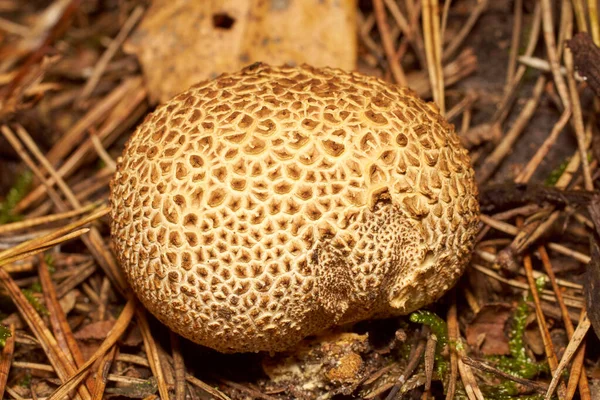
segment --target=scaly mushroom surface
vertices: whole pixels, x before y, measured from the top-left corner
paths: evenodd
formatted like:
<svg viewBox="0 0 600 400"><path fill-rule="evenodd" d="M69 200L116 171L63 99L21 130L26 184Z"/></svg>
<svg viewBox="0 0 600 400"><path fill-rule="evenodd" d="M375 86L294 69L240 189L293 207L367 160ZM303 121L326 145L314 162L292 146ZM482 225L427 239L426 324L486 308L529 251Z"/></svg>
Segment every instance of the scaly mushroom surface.
<svg viewBox="0 0 600 400"><path fill-rule="evenodd" d="M469 259L477 229L479 210L476 185L469 159L451 125L440 116L436 107L417 98L413 92L358 73L308 67L275 67L259 64L198 84L156 109L138 128L128 142L111 185L112 224L111 232L115 250L131 285L140 300L159 320L184 337L222 352L280 351L291 347L301 339L335 325L408 313L436 300L456 282Z"/></svg>

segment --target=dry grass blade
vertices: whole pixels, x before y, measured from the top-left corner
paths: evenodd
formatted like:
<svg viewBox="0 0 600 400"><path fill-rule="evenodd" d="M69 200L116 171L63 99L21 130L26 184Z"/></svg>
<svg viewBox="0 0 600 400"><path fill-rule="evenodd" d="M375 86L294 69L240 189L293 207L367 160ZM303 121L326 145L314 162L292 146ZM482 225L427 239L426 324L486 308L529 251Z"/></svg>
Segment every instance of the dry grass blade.
<svg viewBox="0 0 600 400"><path fill-rule="evenodd" d="M443 52L442 61L448 60L458 50L469 33L471 31L481 15L486 9L488 5L488 0L481 0L473 9L468 19L463 26L457 35L451 41Z"/></svg>
<svg viewBox="0 0 600 400"><path fill-rule="evenodd" d="M549 387L546 385L540 384L536 382L521 378L505 372L483 362L475 360L465 355L462 360L466 364L482 371L490 373L505 379L513 381L523 385L541 393L545 393Z"/></svg>
<svg viewBox="0 0 600 400"><path fill-rule="evenodd" d="M433 374L433 370L435 359L435 353L438 340L434 334L430 334L427 340L425 353L424 357L425 365L426 380L425 387L425 392L429 393L431 389L431 382Z"/></svg>
<svg viewBox="0 0 600 400"><path fill-rule="evenodd" d="M507 76L506 80L505 93L509 90L510 86L514 80L521 34L523 11L523 0L516 0L514 4L513 29L510 50L508 67L507 68Z"/></svg>
<svg viewBox="0 0 600 400"><path fill-rule="evenodd" d="M570 101L567 86L561 73L560 72L560 66L558 50L557 51L554 29L551 3L550 0L540 0L542 10L543 32L547 51L552 73L556 87L565 108L570 107Z"/></svg>
<svg viewBox="0 0 600 400"><path fill-rule="evenodd" d="M52 280L48 266L43 257L39 257L39 265L38 272L44 295L46 307L48 308L50 322L58 344L63 352L79 367L85 363L82 353L74 337L66 315L62 307L59 302L59 298L57 294L56 288ZM93 392L93 382L88 380L86 386L90 392Z"/></svg>
<svg viewBox="0 0 600 400"><path fill-rule="evenodd" d="M411 377L418 366L423 355L425 351L426 346L426 342L424 340L420 340L416 346L413 346L410 354L408 363L404 371L398 378L389 393L384 400L394 400L402 388L402 387L407 381Z"/></svg>
<svg viewBox="0 0 600 400"><path fill-rule="evenodd" d="M110 368L115 357L117 351L117 347L113 346L102 358L99 363L94 377L94 381L93 400L100 400L104 398L104 391L106 387L107 381L107 377L109 373Z"/></svg>
<svg viewBox="0 0 600 400"><path fill-rule="evenodd" d="M523 65L519 65L516 72L513 80L504 92L504 95L492 119L496 123L501 123L508 117L511 106L516 97L516 90L524 76L527 68ZM536 3L530 29L530 33L525 51L523 55L529 57L533 55L538 41L542 23L541 7L538 1Z"/></svg>
<svg viewBox="0 0 600 400"><path fill-rule="evenodd" d="M41 318L13 280L4 270L0 268L0 280L6 289L20 313L22 317L36 337L61 381L66 382L75 372L75 367L66 354L59 348L55 338L48 329ZM92 399L89 391L84 387L79 387L78 392L79 396L84 399Z"/></svg>
<svg viewBox="0 0 600 400"><path fill-rule="evenodd" d="M0 225L0 234L4 234L16 231L35 227L37 226L59 221L81 215L89 212L98 207L101 203L97 202L96 203L92 203L76 210L39 217Z"/></svg>
<svg viewBox="0 0 600 400"><path fill-rule="evenodd" d="M391 35L383 2L383 0L374 0L373 3L376 19L383 45L387 60L395 80L399 84L403 86L407 86L407 80L399 60L395 56L395 50Z"/></svg>
<svg viewBox="0 0 600 400"><path fill-rule="evenodd" d="M558 362L550 334L541 306L540 298L537 289L536 283L533 274L533 269L530 255L526 255L523 260L528 282L530 288L530 292L534 300L536 315L539 329L542 339L548 363L552 372L556 371L558 364ZM566 394L566 386L562 382L559 392L559 399L564 399Z"/></svg>
<svg viewBox="0 0 600 400"><path fill-rule="evenodd" d="M466 357L465 351L463 346L457 347L459 356L458 359L458 367L460 374L467 396L471 400L485 400L481 391L478 385L474 375L471 369L463 360L464 357ZM460 337L459 340L463 340Z"/></svg>
<svg viewBox="0 0 600 400"><path fill-rule="evenodd" d="M203 390L207 393L219 400L231 400L229 397L217 390L198 379L191 375L186 375L186 380L195 386ZM264 396L268 398L270 397Z"/></svg>
<svg viewBox="0 0 600 400"><path fill-rule="evenodd" d="M96 133L92 132L90 134L90 138L97 153L100 158L106 165L109 170L113 173L116 171L117 164L110 156L106 150L103 146L101 141L98 137Z"/></svg>
<svg viewBox="0 0 600 400"><path fill-rule="evenodd" d="M415 29L414 26L413 21L408 21L404 16L398 5L396 1L390 0L384 0L387 7L399 28L400 28L405 36L406 37L402 38L407 40L411 43L416 54L421 63L425 58L422 47L419 41L419 33L418 29ZM399 59L398 55L399 49L394 56Z"/></svg>
<svg viewBox="0 0 600 400"><path fill-rule="evenodd" d="M98 230L93 226L89 236L82 239L96 260L110 278L121 293L125 293L127 285L123 273L118 267L112 253L106 251L103 240ZM19 126L17 132L29 149L44 166L57 182L73 208L81 208L79 200L75 197L72 191L58 174L47 159L40 151L38 147L25 130ZM2 132L27 164L44 183L53 201L60 211L66 211L68 207L54 190L44 179L41 172L26 153L21 149L21 145L12 132L7 126L2 126Z"/></svg>
<svg viewBox="0 0 600 400"><path fill-rule="evenodd" d="M8 380L8 376L12 362L14 352L15 342L15 325L11 323L10 328L11 337L7 338L4 347L0 356L0 398L4 398L4 393Z"/></svg>
<svg viewBox="0 0 600 400"><path fill-rule="evenodd" d="M183 355L181 351L179 338L174 332L170 331L170 339L171 345L175 379L175 396L176 400L185 400L185 377L186 373L184 360Z"/></svg>
<svg viewBox="0 0 600 400"><path fill-rule="evenodd" d="M39 245L32 249L17 253L13 255L0 259L0 267L19 261L38 254L50 249L60 244L71 240L81 236L89 232L91 230L88 228L83 228L67 234L56 239L50 240Z"/></svg>
<svg viewBox="0 0 600 400"><path fill-rule="evenodd" d="M525 183L529 181L538 167L544 159L556 141L571 117L571 109L566 108L559 119L552 129L550 134L539 148L538 150L515 180L516 183Z"/></svg>
<svg viewBox="0 0 600 400"><path fill-rule="evenodd" d="M596 46L600 46L600 20L598 10L598 3L594 0L588 0L587 3L590 19L592 37Z"/></svg>
<svg viewBox="0 0 600 400"><path fill-rule="evenodd" d="M501 142L496 146L494 150L484 161L477 171L477 179L480 184L485 182L491 177L507 154L512 150L514 144L525 128L533 116L539 103L546 81L545 77L541 76L537 80L534 88L532 97L527 102L516 120L508 132L504 136Z"/></svg>
<svg viewBox="0 0 600 400"><path fill-rule="evenodd" d="M145 310L137 309L136 315L139 327L142 334L145 349L149 364L153 374L157 381L158 388L161 398L169 398L168 387L164 376L164 372L160 360L158 348L150 330L148 322L146 317Z"/></svg>
<svg viewBox="0 0 600 400"><path fill-rule="evenodd" d="M115 324L108 334L106 338L100 346L88 360L46 400L61 400L67 397L69 392L75 388L85 377L89 371L88 371L95 361L104 355L116 342L126 330L134 314L136 307L136 300L130 299L119 316Z"/></svg>
<svg viewBox="0 0 600 400"><path fill-rule="evenodd" d="M572 0L573 7L575 12L579 32L588 32L585 7L582 0Z"/></svg>
<svg viewBox="0 0 600 400"><path fill-rule="evenodd" d="M585 339L585 337L591 325L587 313L580 318L580 321L569 343L557 368L553 373L553 377L547 392L545 396L545 400L550 400L555 390L561 379L562 373L575 354L580 345Z"/></svg>
<svg viewBox="0 0 600 400"><path fill-rule="evenodd" d="M437 0L423 0L422 5L423 36L424 38L428 72L434 100L440 109L441 114L445 114L444 85L444 78L442 70L441 47L441 41L439 35L439 13Z"/></svg>
<svg viewBox="0 0 600 400"><path fill-rule="evenodd" d="M123 83L100 101L85 115L66 133L56 143L47 155L47 159L51 164L55 165L58 161L63 159L82 139L86 131L92 127L96 123L100 122L108 115L108 111L112 110L117 104L131 89L135 82L130 79L126 79Z"/></svg>
<svg viewBox="0 0 600 400"><path fill-rule="evenodd" d="M55 230L47 234L20 244L4 251L0 252L0 263L5 261L8 258L46 245L50 242L59 238L72 231L96 220L108 214L110 211L110 207L103 207L87 216Z"/></svg>
<svg viewBox="0 0 600 400"><path fill-rule="evenodd" d="M459 81L463 78L473 73L477 68L477 59L472 50L468 48L462 52L451 62L445 65L442 72L444 77L443 81L446 87L449 87ZM426 70L419 72L411 72L407 77L411 84L410 83L411 88L419 94L419 96L426 97L430 96L434 93L429 78L429 74Z"/></svg>
<svg viewBox="0 0 600 400"><path fill-rule="evenodd" d="M457 341L459 337L459 330L457 314L456 297L456 292L452 291L452 302L449 308L447 316L448 336L448 343L458 343ZM458 377L458 354L454 345L449 346L450 354L450 373L446 398L446 400L450 400L454 399L456 388L456 384Z"/></svg>
<svg viewBox="0 0 600 400"><path fill-rule="evenodd" d="M90 77L82 90L79 100L80 102L88 98L98 83L109 62L140 20L145 11L142 6L137 6L132 12L129 17L123 25L120 31L113 41L112 41L97 63Z"/></svg>
<svg viewBox="0 0 600 400"><path fill-rule="evenodd" d="M123 118L126 116L119 113L135 114L131 107L136 107L141 101L136 94L142 83L139 77L125 79L123 83L102 99L67 132L60 139L65 142L61 146L55 145L46 156L47 160L53 165L57 164L58 160L62 161L61 166L57 171L58 175L64 179L71 175L93 149L92 141L83 141L85 133L96 124L101 122L108 114L115 117L108 126L101 128L97 136L101 138L114 130L119 125L123 125ZM21 212L37 202L45 195L44 187L39 187L31 191L15 208L15 212ZM77 144L81 144L66 160L62 160ZM117 107L126 99L128 107ZM54 178L49 178L47 184L55 184ZM146 93L142 90L144 98ZM127 97L133 93L133 97ZM122 118L116 118L117 114Z"/></svg>
<svg viewBox="0 0 600 400"><path fill-rule="evenodd" d="M576 82L574 78L574 64L572 52L570 48L566 47L564 54L564 59L567 70L568 91L570 102L568 103L572 109L573 115L573 124L575 129L575 133L582 162L583 176L586 190L593 191L594 187L587 155L587 147L585 137L584 126L580 100ZM570 40L572 36L572 13L565 27L566 35L565 40ZM564 5L563 9L571 11L569 0L563 0Z"/></svg>
<svg viewBox="0 0 600 400"><path fill-rule="evenodd" d="M555 276L549 256L544 246L540 246L538 249L544 268L548 276L552 286L560 309L569 340L573 337L574 329L573 324L567 308L565 304L562 292L558 285L558 282ZM568 382L566 398L570 400L573 396L575 390L572 382L578 382L580 390L580 396L585 399L583 393L589 393L589 386L583 363L584 351L580 350L575 359ZM585 312L583 308L582 312ZM574 377L580 377L577 379Z"/></svg>

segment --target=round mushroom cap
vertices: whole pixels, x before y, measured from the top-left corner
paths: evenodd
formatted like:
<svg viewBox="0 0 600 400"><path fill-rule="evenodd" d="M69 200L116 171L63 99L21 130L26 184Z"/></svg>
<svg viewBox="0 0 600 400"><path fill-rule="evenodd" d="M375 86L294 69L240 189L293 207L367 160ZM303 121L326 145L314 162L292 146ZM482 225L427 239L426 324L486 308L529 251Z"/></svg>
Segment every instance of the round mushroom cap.
<svg viewBox="0 0 600 400"><path fill-rule="evenodd" d="M436 107L419 99L413 92L372 77L329 68L254 66L196 85L160 107L146 118L129 140L111 185L112 237L116 253L132 287L143 304L162 322L187 339L223 352L281 351L289 348L304 338L338 324L405 314L431 303L454 285L468 262L477 230L479 210L476 184L468 155L451 126L439 114Z"/></svg>

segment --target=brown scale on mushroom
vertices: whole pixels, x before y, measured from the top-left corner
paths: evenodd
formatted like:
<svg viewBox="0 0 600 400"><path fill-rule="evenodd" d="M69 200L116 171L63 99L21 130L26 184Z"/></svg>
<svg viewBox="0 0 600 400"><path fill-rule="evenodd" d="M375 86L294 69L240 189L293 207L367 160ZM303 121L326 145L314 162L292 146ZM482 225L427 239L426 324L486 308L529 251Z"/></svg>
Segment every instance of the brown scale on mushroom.
<svg viewBox="0 0 600 400"><path fill-rule="evenodd" d="M276 351L287 349L305 337L333 325L409 313L433 301L454 285L467 263L474 241L479 211L476 188L467 152L461 147L452 127L439 115L436 107L417 98L413 92L361 74L308 67L275 67L259 64L197 85L163 105L145 119L129 141L111 185L112 235L117 254L133 289L145 306L174 331L196 342L223 352Z"/></svg>

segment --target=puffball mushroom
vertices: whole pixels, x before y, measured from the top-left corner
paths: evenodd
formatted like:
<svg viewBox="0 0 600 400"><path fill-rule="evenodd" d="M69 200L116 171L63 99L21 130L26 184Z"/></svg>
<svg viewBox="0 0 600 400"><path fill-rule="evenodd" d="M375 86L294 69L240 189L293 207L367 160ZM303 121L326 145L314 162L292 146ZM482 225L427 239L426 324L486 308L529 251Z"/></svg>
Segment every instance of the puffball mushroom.
<svg viewBox="0 0 600 400"><path fill-rule="evenodd" d="M406 314L433 302L454 285L464 269L473 248L479 213L476 187L469 157L452 128L433 105L420 100L413 92L372 77L336 69L255 64L242 70L200 83L157 108L137 129L127 144L111 184L112 239L119 260L136 295L148 310L174 331L195 342L226 353L286 350L306 337L335 325Z"/></svg>

